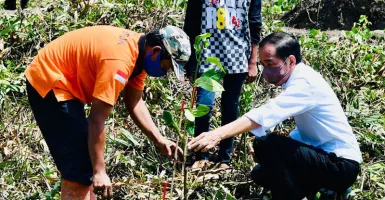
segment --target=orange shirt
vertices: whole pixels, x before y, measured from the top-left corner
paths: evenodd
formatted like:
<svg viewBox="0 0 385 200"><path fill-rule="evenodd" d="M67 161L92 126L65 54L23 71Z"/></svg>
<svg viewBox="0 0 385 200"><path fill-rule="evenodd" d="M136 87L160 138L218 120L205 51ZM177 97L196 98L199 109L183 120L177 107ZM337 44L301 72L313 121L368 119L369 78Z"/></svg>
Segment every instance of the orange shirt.
<svg viewBox="0 0 385 200"><path fill-rule="evenodd" d="M27 68L25 72L26 77L31 84L44 99L49 90L53 90L58 101L62 101L74 99L78 99L84 103L90 103L94 97L109 104L114 105L120 93L126 84L139 90L143 90L146 74L144 70L138 75L132 79L128 80L135 66L139 53L138 43L139 39L142 34L121 28L110 26L93 26L80 29L67 33L48 44L42 49Z"/></svg>

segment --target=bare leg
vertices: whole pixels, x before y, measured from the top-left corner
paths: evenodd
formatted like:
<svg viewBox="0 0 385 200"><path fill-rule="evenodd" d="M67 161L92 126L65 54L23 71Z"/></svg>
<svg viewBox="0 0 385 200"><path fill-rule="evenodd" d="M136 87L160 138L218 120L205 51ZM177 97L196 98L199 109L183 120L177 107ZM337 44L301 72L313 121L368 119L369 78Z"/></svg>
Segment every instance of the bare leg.
<svg viewBox="0 0 385 200"><path fill-rule="evenodd" d="M62 180L61 189L61 199L64 200L96 200L96 196L93 192L93 188L91 184L91 186L84 185L76 182L70 181L64 179Z"/></svg>

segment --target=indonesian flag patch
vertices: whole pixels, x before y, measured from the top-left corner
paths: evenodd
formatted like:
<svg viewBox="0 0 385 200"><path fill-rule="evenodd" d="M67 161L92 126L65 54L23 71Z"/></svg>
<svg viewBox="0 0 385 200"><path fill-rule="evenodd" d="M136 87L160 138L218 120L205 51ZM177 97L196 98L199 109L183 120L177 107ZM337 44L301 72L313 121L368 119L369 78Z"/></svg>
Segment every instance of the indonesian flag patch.
<svg viewBox="0 0 385 200"><path fill-rule="evenodd" d="M114 78L118 81L122 83L122 84L126 84L127 78L128 80L128 75L122 71L120 70L118 70L118 71Z"/></svg>

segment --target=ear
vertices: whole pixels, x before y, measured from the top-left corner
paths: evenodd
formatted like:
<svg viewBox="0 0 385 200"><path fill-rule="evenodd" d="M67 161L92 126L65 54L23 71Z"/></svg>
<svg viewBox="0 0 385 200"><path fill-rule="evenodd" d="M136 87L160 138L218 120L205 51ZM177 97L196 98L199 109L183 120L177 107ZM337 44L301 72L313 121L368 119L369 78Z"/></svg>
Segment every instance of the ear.
<svg viewBox="0 0 385 200"><path fill-rule="evenodd" d="M296 59L294 55L290 55L289 58L290 63L290 67L292 67L296 65L297 64Z"/></svg>
<svg viewBox="0 0 385 200"><path fill-rule="evenodd" d="M153 61L155 61L161 52L161 49L163 49L159 46L155 46L150 50L152 50L151 59Z"/></svg>

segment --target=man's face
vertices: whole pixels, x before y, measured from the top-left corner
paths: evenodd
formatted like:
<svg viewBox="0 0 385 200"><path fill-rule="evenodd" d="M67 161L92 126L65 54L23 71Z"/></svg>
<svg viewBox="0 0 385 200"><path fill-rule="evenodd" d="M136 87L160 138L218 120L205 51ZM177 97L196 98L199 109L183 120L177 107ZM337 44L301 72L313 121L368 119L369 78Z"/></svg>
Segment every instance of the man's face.
<svg viewBox="0 0 385 200"><path fill-rule="evenodd" d="M153 77L158 77L165 76L169 70L174 68L173 67L171 57L168 53L168 52L164 50L159 46L154 46L156 47L148 47L146 50L143 62L142 61L145 70L147 74Z"/></svg>
<svg viewBox="0 0 385 200"><path fill-rule="evenodd" d="M167 71L169 71L173 69L173 65L172 63L171 56L167 53L161 53L164 55L161 55L161 67Z"/></svg>
<svg viewBox="0 0 385 200"><path fill-rule="evenodd" d="M155 62L156 61L158 56L160 56L160 62L161 68L162 68L167 71L168 71L171 69L173 69L173 65L172 63L171 56L166 52L168 51L163 51L160 46L156 46L147 52L146 57L149 55L151 55L151 60Z"/></svg>
<svg viewBox="0 0 385 200"><path fill-rule="evenodd" d="M259 52L260 60L261 65L265 68L263 74L266 80L271 83L277 86L279 86L283 84L290 76L292 70L291 69L292 61L293 57L295 61L295 57L292 55L284 59L277 57L276 53L276 49L273 45L267 44L261 48Z"/></svg>

